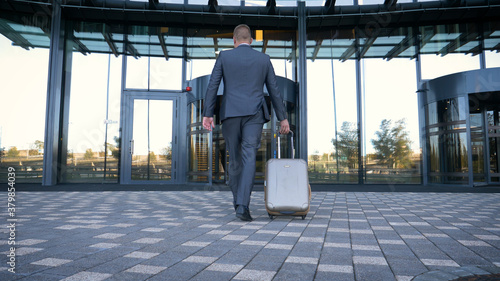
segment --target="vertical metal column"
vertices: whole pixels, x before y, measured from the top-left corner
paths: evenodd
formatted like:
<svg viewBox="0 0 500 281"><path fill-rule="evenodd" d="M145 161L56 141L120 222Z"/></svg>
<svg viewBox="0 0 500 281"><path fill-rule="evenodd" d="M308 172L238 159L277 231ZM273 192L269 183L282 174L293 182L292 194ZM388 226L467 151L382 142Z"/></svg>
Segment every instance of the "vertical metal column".
<svg viewBox="0 0 500 281"><path fill-rule="evenodd" d="M418 108L419 129L420 137L419 139L420 143L419 145L421 149L421 175L422 183L424 186L428 185L428 172L427 135L425 113L425 107L426 89L423 89L422 78L421 62L420 53L420 33L417 26L411 30L413 30L413 35L415 38L416 58L415 62L416 70L417 94Z"/></svg>
<svg viewBox="0 0 500 281"><path fill-rule="evenodd" d="M470 119L470 111L468 99L468 95L466 94L463 96L458 98L464 100L466 116L466 128L467 148L468 170L468 186L473 188L474 184L474 174L473 165L472 148L471 127L470 129L471 124Z"/></svg>
<svg viewBox="0 0 500 281"><path fill-rule="evenodd" d="M483 24L479 24L478 28L480 49L481 51L479 55L480 63L480 69L486 69L486 57L484 45L484 22Z"/></svg>
<svg viewBox="0 0 500 281"><path fill-rule="evenodd" d="M124 160L128 157L129 149L129 140L127 140L123 137L127 136L126 132L127 124L125 124L125 118L126 108L128 105L126 98L125 91L126 87L127 67L127 52L125 50L122 57L121 83L120 104L120 115L119 128L120 150L120 157L118 160L118 165L119 183L124 185L126 176L125 173L127 170L125 166L126 161ZM127 51L128 40L128 36L126 33L128 29L128 26L124 26L124 43L123 48Z"/></svg>
<svg viewBox="0 0 500 281"><path fill-rule="evenodd" d="M298 5L298 12L299 54L299 92L298 99L299 111L298 137L299 142L298 147L298 156L307 162L308 158L307 143L307 70L307 62L306 41L307 37L306 30L306 13L305 2L299 0Z"/></svg>
<svg viewBox="0 0 500 281"><path fill-rule="evenodd" d="M61 125L61 134L59 162L60 168L58 178L58 182L64 182L67 176L68 144L69 122L69 110L70 106L71 86L73 47L71 44L64 44L65 46L64 58L63 85L64 89L62 95L62 99L61 103L62 108ZM65 31L67 35L73 32L73 26L72 22L65 22Z"/></svg>
<svg viewBox="0 0 500 281"><path fill-rule="evenodd" d="M483 107L481 116L483 128L483 145L484 149L483 150L484 152L483 157L484 165L484 169L485 183L490 184L491 184L491 178L490 173L491 169L490 164L490 157L489 136L489 132L488 127L489 125L487 112L488 112L486 108L484 108Z"/></svg>
<svg viewBox="0 0 500 281"><path fill-rule="evenodd" d="M358 184L364 184L364 172L363 149L364 137L363 132L364 128L363 115L363 105L364 101L363 96L362 83L361 79L363 78L361 74L361 58L359 52L359 39L356 34L356 58L355 62L356 80L356 86L357 108L358 135Z"/></svg>
<svg viewBox="0 0 500 281"><path fill-rule="evenodd" d="M48 78L45 128L43 170L42 186L48 186L57 184L60 150L61 115L62 99L63 90L62 85L64 49L64 24L61 18L61 5L60 0L52 0L52 7L51 30Z"/></svg>

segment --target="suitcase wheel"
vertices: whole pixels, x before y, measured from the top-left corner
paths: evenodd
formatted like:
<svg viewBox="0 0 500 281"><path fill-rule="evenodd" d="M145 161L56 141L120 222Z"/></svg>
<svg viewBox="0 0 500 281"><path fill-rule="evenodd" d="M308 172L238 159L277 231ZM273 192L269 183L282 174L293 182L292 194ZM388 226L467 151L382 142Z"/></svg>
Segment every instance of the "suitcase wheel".
<svg viewBox="0 0 500 281"><path fill-rule="evenodd" d="M272 221L274 218L274 216L269 213L268 214L269 217Z"/></svg>
<svg viewBox="0 0 500 281"><path fill-rule="evenodd" d="M305 220L306 215L302 215L301 218L302 216L302 220Z"/></svg>

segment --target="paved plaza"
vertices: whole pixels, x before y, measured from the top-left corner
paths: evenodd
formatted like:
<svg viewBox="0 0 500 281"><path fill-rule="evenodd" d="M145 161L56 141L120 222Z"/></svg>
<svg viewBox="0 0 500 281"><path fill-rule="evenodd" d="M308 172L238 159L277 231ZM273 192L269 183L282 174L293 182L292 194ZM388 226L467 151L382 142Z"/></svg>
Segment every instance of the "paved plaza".
<svg viewBox="0 0 500 281"><path fill-rule="evenodd" d="M15 230L8 228L12 221L7 215L1 230L1 248L0 280L278 280L402 280L451 280L464 276L500 273L500 193L428 193L406 192L312 192L311 211L305 219L283 216L270 221L264 206L264 192L253 192L251 207L254 222L243 222L235 218L231 193L226 191L117 191L113 192L18 192L15 196ZM15 263L11 264L9 236L15 241ZM7 193L1 193L5 206L3 214L7 214ZM8 271L15 265L15 274Z"/></svg>

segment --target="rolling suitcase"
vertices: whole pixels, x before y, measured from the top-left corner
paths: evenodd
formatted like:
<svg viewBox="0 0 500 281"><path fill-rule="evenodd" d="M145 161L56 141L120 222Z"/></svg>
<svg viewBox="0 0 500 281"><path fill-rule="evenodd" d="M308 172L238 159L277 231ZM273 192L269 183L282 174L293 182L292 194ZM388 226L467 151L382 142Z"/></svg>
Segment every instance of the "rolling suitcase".
<svg viewBox="0 0 500 281"><path fill-rule="evenodd" d="M266 166L264 189L265 189L265 203L268 214L271 220L275 216L284 215L301 216L304 220L310 208L311 189L308 180L308 169L306 161L299 159L294 159L293 132L291 132L292 155L292 159L281 159L280 154L280 136L278 136L278 159L271 159L267 161Z"/></svg>

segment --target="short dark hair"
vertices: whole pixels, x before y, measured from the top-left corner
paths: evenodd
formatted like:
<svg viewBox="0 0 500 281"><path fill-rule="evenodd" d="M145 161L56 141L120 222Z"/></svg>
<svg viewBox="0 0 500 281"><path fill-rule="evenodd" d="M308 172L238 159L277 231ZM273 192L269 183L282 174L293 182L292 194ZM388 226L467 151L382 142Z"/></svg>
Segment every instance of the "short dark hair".
<svg viewBox="0 0 500 281"><path fill-rule="evenodd" d="M251 40L251 30L249 26L245 24L241 24L237 26L236 26L233 33L233 37L239 42L245 41L246 42L250 42Z"/></svg>

